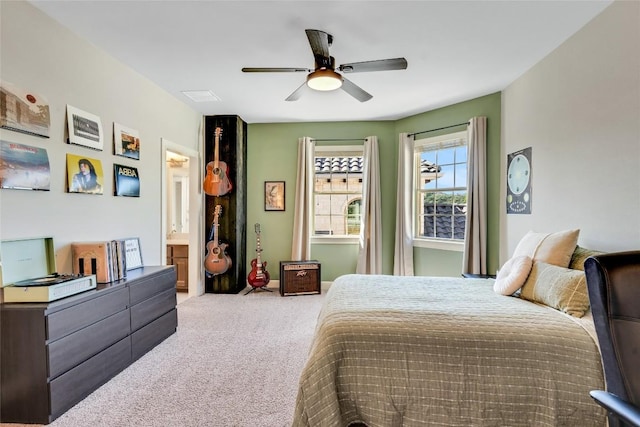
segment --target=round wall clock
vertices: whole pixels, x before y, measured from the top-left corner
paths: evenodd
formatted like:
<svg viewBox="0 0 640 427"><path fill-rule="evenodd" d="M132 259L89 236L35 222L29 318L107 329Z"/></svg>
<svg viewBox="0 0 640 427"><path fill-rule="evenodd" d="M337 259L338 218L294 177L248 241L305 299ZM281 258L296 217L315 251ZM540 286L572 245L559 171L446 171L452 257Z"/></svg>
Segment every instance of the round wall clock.
<svg viewBox="0 0 640 427"><path fill-rule="evenodd" d="M530 175L530 164L527 158L522 154L517 154L512 160L508 168L508 174L507 183L511 192L515 194L522 194L528 186Z"/></svg>
<svg viewBox="0 0 640 427"><path fill-rule="evenodd" d="M531 213L531 147L508 155L507 183L507 213Z"/></svg>

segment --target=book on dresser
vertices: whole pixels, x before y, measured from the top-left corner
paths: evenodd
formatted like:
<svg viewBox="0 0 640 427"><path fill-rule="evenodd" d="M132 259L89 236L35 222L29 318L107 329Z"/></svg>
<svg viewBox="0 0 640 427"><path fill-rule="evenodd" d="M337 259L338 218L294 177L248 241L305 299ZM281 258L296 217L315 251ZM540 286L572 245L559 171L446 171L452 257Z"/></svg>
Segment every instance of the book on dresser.
<svg viewBox="0 0 640 427"><path fill-rule="evenodd" d="M98 283L107 283L122 279L126 277L127 267L127 256L125 246L125 240L113 240L109 241L83 242L75 242L71 244L72 254L73 270L74 274L95 274Z"/></svg>

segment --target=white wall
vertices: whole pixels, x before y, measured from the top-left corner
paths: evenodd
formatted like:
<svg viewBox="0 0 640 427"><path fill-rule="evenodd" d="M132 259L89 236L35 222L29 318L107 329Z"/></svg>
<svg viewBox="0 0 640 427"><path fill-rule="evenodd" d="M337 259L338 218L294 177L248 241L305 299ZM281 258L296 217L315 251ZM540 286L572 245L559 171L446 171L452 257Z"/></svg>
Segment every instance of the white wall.
<svg viewBox="0 0 640 427"><path fill-rule="evenodd" d="M502 169L506 175L506 154L532 146L532 213L528 215L506 215L505 202L501 210L501 262L506 260L522 236L529 230L550 232L570 228L581 228L579 245L592 249L611 251L640 249L640 2L616 1L557 49L503 91L502 100ZM501 201L506 199L506 184L502 178Z"/></svg>
<svg viewBox="0 0 640 427"><path fill-rule="evenodd" d="M50 106L51 121L50 140L0 129L0 139L45 148L48 152L51 169L51 191L41 192L0 189L0 240L49 236L54 238L58 271L71 273L70 243L74 241L102 240L135 236L140 237L145 265L163 264L161 242L161 137L197 151L201 115L132 70L61 26L28 3L1 1L0 6L1 23L0 78L46 97ZM66 152L100 159L104 170L104 195L66 194ZM105 150L97 151L65 143L66 104L100 116L105 138ZM113 121L138 130L141 138L141 153L139 161L113 155ZM141 198L113 197L113 163L137 167L141 177Z"/></svg>

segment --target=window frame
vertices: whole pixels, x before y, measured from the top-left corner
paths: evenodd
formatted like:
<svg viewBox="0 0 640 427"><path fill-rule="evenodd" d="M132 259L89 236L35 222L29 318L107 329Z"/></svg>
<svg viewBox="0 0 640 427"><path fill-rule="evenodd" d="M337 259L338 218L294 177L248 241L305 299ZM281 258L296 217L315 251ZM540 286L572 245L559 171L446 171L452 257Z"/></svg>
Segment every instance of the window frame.
<svg viewBox="0 0 640 427"><path fill-rule="evenodd" d="M309 208L313 222L312 227L310 227L310 240L311 244L359 244L359 235L315 235L315 195L316 197L315 184L316 175L314 167L313 182L313 196L309 202ZM362 156L364 160L364 145L315 145L313 156L315 165L315 157L326 155L328 157L345 157ZM362 200L362 192L358 193L353 193L357 199ZM347 206L354 201L353 200L347 202Z"/></svg>
<svg viewBox="0 0 640 427"><path fill-rule="evenodd" d="M427 147L440 146L444 148L455 140L463 140L464 144L457 144L468 146L468 135L467 131L460 131L417 140L414 140L413 179L412 198L412 224L413 246L416 247L450 251L463 252L465 245L464 240L444 238L417 236L421 214L418 210L418 195L422 192L420 178L421 153L425 151L430 151L423 148ZM466 171L468 175L469 154L467 149ZM468 180L464 188L468 196Z"/></svg>

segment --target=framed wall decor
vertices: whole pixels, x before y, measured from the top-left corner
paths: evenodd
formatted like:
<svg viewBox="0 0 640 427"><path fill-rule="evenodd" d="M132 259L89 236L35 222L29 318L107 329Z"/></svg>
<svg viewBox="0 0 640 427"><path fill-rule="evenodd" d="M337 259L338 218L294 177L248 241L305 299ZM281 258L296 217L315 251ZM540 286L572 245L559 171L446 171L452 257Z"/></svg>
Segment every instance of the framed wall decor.
<svg viewBox="0 0 640 427"><path fill-rule="evenodd" d="M507 155L507 198L506 202L507 214L531 214L532 190L531 182L532 168L531 160L532 148L529 147Z"/></svg>
<svg viewBox="0 0 640 427"><path fill-rule="evenodd" d="M0 188L50 191L50 165L48 155L46 149L4 141L0 141Z"/></svg>
<svg viewBox="0 0 640 427"><path fill-rule="evenodd" d="M265 181L264 186L265 193L264 196L264 211L285 211L285 181Z"/></svg>
<svg viewBox="0 0 640 427"><path fill-rule="evenodd" d="M98 150L103 150L104 143L103 140L103 130L100 118L97 116L69 105L67 105L68 144L75 144Z"/></svg>
<svg viewBox="0 0 640 427"><path fill-rule="evenodd" d="M118 164L114 164L114 196L121 196L140 197L140 182L138 170L137 168Z"/></svg>
<svg viewBox="0 0 640 427"><path fill-rule="evenodd" d="M0 104L0 127L14 131L42 137L49 138L50 124L50 109L47 101L43 96L31 91L16 86L6 81L0 81L0 97L3 101Z"/></svg>
<svg viewBox="0 0 640 427"><path fill-rule="evenodd" d="M66 157L67 167L67 187L69 193L103 194L104 175L101 160L67 153Z"/></svg>
<svg viewBox="0 0 640 427"><path fill-rule="evenodd" d="M129 128L114 122L114 154L138 160L140 159L140 142L139 133L137 130Z"/></svg>

